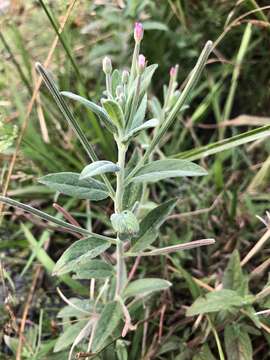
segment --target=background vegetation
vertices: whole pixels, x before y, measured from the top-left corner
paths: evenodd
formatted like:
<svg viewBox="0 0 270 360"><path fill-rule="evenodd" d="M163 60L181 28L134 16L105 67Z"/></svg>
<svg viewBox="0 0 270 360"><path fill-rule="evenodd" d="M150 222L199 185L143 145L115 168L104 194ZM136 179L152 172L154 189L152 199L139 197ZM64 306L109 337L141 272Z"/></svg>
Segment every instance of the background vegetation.
<svg viewBox="0 0 270 360"><path fill-rule="evenodd" d="M193 94L190 108L171 130L162 147L165 154L197 160L208 169L209 175L200 179L168 182L150 187L150 201L145 204L146 210L163 201L166 193L180 198L177 208L163 227L159 241L162 246L203 238L216 238L216 244L210 247L159 257L141 260L135 276L163 276L173 283L172 289L146 304L138 330L117 343L116 351L111 345L100 355L101 359L228 359L269 359L270 321L266 313L256 314L269 308L269 250L266 243L270 235L266 213L269 206L269 142L267 137L270 133L269 102L270 68L269 64L270 14L268 1L173 0L55 1L0 1L1 32L0 37L0 108L0 179L1 191L16 199L51 212L58 213L51 205L55 201L67 209L82 223L92 220L93 228L102 231L112 210L110 204L84 206L84 202L61 197L55 200L53 193L36 182L37 177L51 172L66 171L80 171L87 161L79 145L43 85L38 93L39 79L34 70L35 61L47 62L61 89L81 94L95 100L104 89L104 79L101 68L102 57L110 55L115 66L125 67L132 52L132 27L136 20L143 22L145 30L143 52L150 63L159 63L152 87L152 95L162 99L162 83L169 78L169 67L179 63L179 80L180 88L206 41L210 39L218 43L201 80ZM22 212L4 207L2 213L0 232L1 265L0 308L1 339L0 357L4 359L67 359L65 351L53 354L52 350L62 326L55 316L64 304L56 292L57 284L68 298L79 292L70 281L60 282L49 276L54 263L73 240L70 236L51 231L47 225ZM95 144L100 158L116 159L111 137L100 126L92 114L79 106L72 108L89 139ZM199 316L186 316L186 309L202 294L209 294L214 308L207 315L201 310ZM255 297L248 310L232 305L232 297L219 299L218 290L223 286L246 298L252 293ZM25 336L31 345L35 355L25 346L19 347ZM65 23L60 37L58 28ZM221 140L235 137L227 142Z"/></svg>

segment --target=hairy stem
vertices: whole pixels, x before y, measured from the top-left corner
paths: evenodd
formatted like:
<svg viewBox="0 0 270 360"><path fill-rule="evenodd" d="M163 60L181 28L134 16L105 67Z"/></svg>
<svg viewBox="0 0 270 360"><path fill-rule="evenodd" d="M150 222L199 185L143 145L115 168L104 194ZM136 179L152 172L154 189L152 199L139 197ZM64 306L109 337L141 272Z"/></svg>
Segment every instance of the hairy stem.
<svg viewBox="0 0 270 360"><path fill-rule="evenodd" d="M127 148L121 141L117 141L118 151L118 164L121 170L117 174L117 182L115 200L115 213L120 213L123 209L123 195L124 191L125 169L125 160ZM122 241L118 235L117 237L116 256L117 263L116 268L116 288L115 295L117 298L120 294L126 280L126 270L124 258L124 250Z"/></svg>
<svg viewBox="0 0 270 360"><path fill-rule="evenodd" d="M129 81L129 90L135 78L136 74L136 72L137 62L140 50L140 43L136 43L134 48L132 61L131 68L130 76Z"/></svg>

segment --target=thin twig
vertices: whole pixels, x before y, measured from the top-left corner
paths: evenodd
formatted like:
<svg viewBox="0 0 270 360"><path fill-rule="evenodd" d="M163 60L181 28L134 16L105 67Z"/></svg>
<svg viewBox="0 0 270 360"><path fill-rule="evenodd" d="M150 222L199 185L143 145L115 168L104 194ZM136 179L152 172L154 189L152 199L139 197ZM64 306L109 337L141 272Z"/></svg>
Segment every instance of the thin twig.
<svg viewBox="0 0 270 360"><path fill-rule="evenodd" d="M21 360L21 356L23 341L23 336L25 328L26 321L27 319L28 313L33 297L36 286L38 280L42 269L39 265L37 269L34 273L34 277L33 278L31 287L29 292L24 309L22 318L19 331L19 337L16 355L16 360Z"/></svg>
<svg viewBox="0 0 270 360"><path fill-rule="evenodd" d="M82 227L81 226L73 216L65 209L58 204L57 203L53 203L53 207L58 211L63 214L64 218L73 225L78 227Z"/></svg>

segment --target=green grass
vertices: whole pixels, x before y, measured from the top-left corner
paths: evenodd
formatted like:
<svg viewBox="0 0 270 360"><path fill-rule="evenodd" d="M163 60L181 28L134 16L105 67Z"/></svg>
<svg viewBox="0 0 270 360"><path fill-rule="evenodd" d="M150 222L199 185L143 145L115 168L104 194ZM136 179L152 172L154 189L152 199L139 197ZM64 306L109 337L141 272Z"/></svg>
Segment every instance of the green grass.
<svg viewBox="0 0 270 360"><path fill-rule="evenodd" d="M264 216L269 207L269 145L270 125L255 127L251 125L218 127L221 122L245 114L261 117L269 115L269 20L269 9L258 10L258 1L245 1L236 6L234 1L225 2L204 0L199 2L181 1L138 1L132 0L124 10L109 2L104 6L91 2L77 2L61 37L49 68L61 90L68 90L96 101L104 87L101 65L102 56L112 55L114 65L123 67L130 55L131 31L133 22L138 19L144 20L147 29L142 50L151 63L160 63L152 87L152 94L162 99L161 84L167 79L170 66L180 63L179 85L192 67L203 43L208 39L215 40L224 35L204 72L203 77L189 99L192 105L170 130L159 149L160 153L183 159L196 160L208 169L209 176L201 179L178 181L172 180L155 185L145 195L144 211L152 208L153 202L162 203L168 195L180 198L174 213L162 227L162 234L157 241L161 248L202 238L216 238L216 245L162 257L142 258L134 277L161 275L173 283L171 290L146 302L144 310L138 313L139 323L136 331L128 334L126 341L117 341L117 354L112 344L97 359L155 359L168 360L241 359L237 349L241 348L246 355L243 359L267 360L270 341L270 321L268 316L253 314L269 308L269 294L267 234L263 247L244 265L240 263L267 230L255 215ZM0 286L0 296L8 299L9 306L19 323L37 263L43 268L27 318L39 327L42 351L37 359L67 359L67 353L53 354L50 349L61 331L61 325L52 326L51 320L58 321L56 315L63 303L56 292L56 286L60 286L66 297L70 298L82 291L82 286L69 277L57 280L49 274L53 265L62 253L75 239L69 234L63 235L38 220L31 225L33 218L7 207L0 229L1 250L4 279ZM33 68L36 61L43 62L57 32L59 19L66 12L66 2L30 1L21 10L23 15L11 12L1 16L0 48L2 59L0 66L1 117L0 138L0 151L0 184L4 187L7 171L15 146L13 135L19 132L32 93L34 81ZM106 229L112 209L110 202L102 202L100 207L80 201L69 202L65 196L57 197L36 183L37 178L50 172L71 171L79 172L88 162L87 156L82 155L81 145L71 132L46 88L42 86L41 93L42 108L51 143L45 143L41 133L39 116L35 107L20 148L8 193L18 200L58 216L51 204L56 201L65 208L81 223L98 232ZM210 312L200 318L186 315L186 309L202 296L208 297L222 282L224 287L244 296L253 294L254 298L247 308L241 305L228 311ZM88 141L92 143L99 158L115 160L115 153L110 134L101 127L94 115L74 103L70 103L70 108ZM5 332L12 313L2 306L0 312L0 323ZM235 19L254 9L255 11L224 33L224 29ZM14 359L2 341L0 358ZM26 335L30 340L33 335L27 326ZM11 326L10 335L16 337L16 329ZM260 6L268 5L266 1L261 1ZM134 264L130 259L129 268Z"/></svg>

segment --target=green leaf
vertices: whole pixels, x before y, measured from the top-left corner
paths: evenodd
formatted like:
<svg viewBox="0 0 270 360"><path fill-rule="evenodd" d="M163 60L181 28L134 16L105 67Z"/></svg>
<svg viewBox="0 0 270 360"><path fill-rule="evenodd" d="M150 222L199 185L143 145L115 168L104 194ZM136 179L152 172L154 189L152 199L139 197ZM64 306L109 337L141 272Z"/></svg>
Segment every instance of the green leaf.
<svg viewBox="0 0 270 360"><path fill-rule="evenodd" d="M86 316L84 315L88 312L89 316L94 307L94 303L93 302L91 303L89 299L69 298L69 302L75 306L69 305L65 306L57 313L57 317L60 318L70 318L75 317L79 319Z"/></svg>
<svg viewBox="0 0 270 360"><path fill-rule="evenodd" d="M196 176L202 176L207 174L206 170L205 170L198 165L188 161L175 159L166 159L164 160L160 160L149 163L139 168L130 181L135 182L155 182L163 179L175 177Z"/></svg>
<svg viewBox="0 0 270 360"><path fill-rule="evenodd" d="M97 352L102 349L103 344L105 343L108 338L112 335L114 331L117 327L121 319L122 312L121 305L116 300L105 305L103 310L97 323L93 342L92 347L92 352Z"/></svg>
<svg viewBox="0 0 270 360"><path fill-rule="evenodd" d="M43 248L40 242L38 242L28 228L22 223L21 222L21 227L32 251L37 260L41 263L44 269L51 275L53 271L55 264L54 262L48 254ZM63 275L65 276L61 276L59 280L62 281L72 289L78 294L82 294L82 295L86 294L85 289L81 284L73 279L67 275Z"/></svg>
<svg viewBox="0 0 270 360"><path fill-rule="evenodd" d="M98 117L103 123L110 132L115 133L117 132L117 129L104 109L100 106L99 106L92 102L82 97L71 92L62 91L61 94L62 95L76 101L78 101L85 106L95 113Z"/></svg>
<svg viewBox="0 0 270 360"><path fill-rule="evenodd" d="M156 291L159 291L168 289L171 285L172 284L168 281L163 279L155 278L143 278L145 279L140 279L129 283L123 293L124 298L128 298L131 297L144 295L144 296Z"/></svg>
<svg viewBox="0 0 270 360"><path fill-rule="evenodd" d="M197 354L191 359L194 360L216 360L216 359L213 355L207 344L205 344L201 349L198 354Z"/></svg>
<svg viewBox="0 0 270 360"><path fill-rule="evenodd" d="M65 349L73 343L79 333L87 323L86 319L85 321L80 321L74 324L69 324L64 331L57 340L57 341L54 347L54 352L58 352L64 349Z"/></svg>
<svg viewBox="0 0 270 360"><path fill-rule="evenodd" d="M141 99L140 99L139 103L142 101L146 91L150 83L154 73L158 66L157 64L153 64L147 67L142 75L142 77L140 89L140 95ZM126 106L127 112L129 112L131 107L132 101L134 97L135 90L137 81L137 79L136 79L131 86L128 97ZM130 125L131 129L133 127L132 122ZM132 121L134 120L132 119L131 119Z"/></svg>
<svg viewBox="0 0 270 360"><path fill-rule="evenodd" d="M123 141L125 142L131 139L132 138L137 136L140 132L149 128L151 128L155 127L159 125L159 121L156 119L152 119L147 121L141 125L131 130L124 136Z"/></svg>
<svg viewBox="0 0 270 360"><path fill-rule="evenodd" d="M120 171L120 170L119 166L114 163L110 161L103 160L101 161L97 161L90 164L85 167L82 171L80 175L79 179L82 180L95 176L105 173L112 172L116 172Z"/></svg>
<svg viewBox="0 0 270 360"><path fill-rule="evenodd" d="M191 316L208 313L222 311L226 311L231 310L236 307L242 307L246 305L251 301L252 301L252 297L245 297L245 298L241 296L235 291L227 289L215 291L209 293L204 297L199 297L192 305L187 311L187 316Z"/></svg>
<svg viewBox="0 0 270 360"><path fill-rule="evenodd" d="M137 237L132 243L131 247L130 252L137 252L141 251L145 249L154 242L158 235L158 230L163 223L175 207L177 201L176 199L172 199L158 206L149 212L140 223L140 229Z"/></svg>
<svg viewBox="0 0 270 360"><path fill-rule="evenodd" d="M240 295L246 295L248 291L247 282L247 278L244 276L240 262L240 259L239 252L235 249L231 256L228 264L225 270L222 281L224 290L225 289L229 289L237 291Z"/></svg>
<svg viewBox="0 0 270 360"><path fill-rule="evenodd" d="M121 339L120 339L116 341L116 343L115 350L117 354L117 360L128 360L128 349L127 349L129 344L128 342Z"/></svg>
<svg viewBox="0 0 270 360"><path fill-rule="evenodd" d="M111 217L111 222L114 230L121 235L134 235L138 233L139 231L139 225L138 221L136 217L131 211L127 210L124 211L118 214L112 214Z"/></svg>
<svg viewBox="0 0 270 360"><path fill-rule="evenodd" d="M68 272L73 271L78 268L78 264L83 263L86 261L98 256L110 247L110 243L93 236L89 237L81 240L79 240L74 243L65 251L57 262L53 270L53 275L60 275Z"/></svg>
<svg viewBox="0 0 270 360"><path fill-rule="evenodd" d="M119 69L115 69L112 74L112 92L113 96L116 96L116 90L117 86L121 84L121 76L118 70Z"/></svg>
<svg viewBox="0 0 270 360"><path fill-rule="evenodd" d="M150 66L146 67L146 68L142 76L141 90L141 94L143 94L143 97L147 89L157 68L158 68L158 64L151 64Z"/></svg>
<svg viewBox="0 0 270 360"><path fill-rule="evenodd" d="M101 260L95 260L88 261L80 263L72 270L76 273L75 274L72 278L79 279L90 279L94 278L98 279L105 278L112 276L114 271L112 266L109 264Z"/></svg>
<svg viewBox="0 0 270 360"><path fill-rule="evenodd" d="M245 329L237 324L236 325L227 325L224 332L225 348L227 356L227 360L253 360L253 353L251 341L249 335Z"/></svg>
<svg viewBox="0 0 270 360"><path fill-rule="evenodd" d="M37 180L43 184L54 190L66 195L74 197L80 199L89 199L95 201L103 200L108 197L108 193L104 184L94 179L80 180L80 174L69 172L63 172L59 173L49 174Z"/></svg>
<svg viewBox="0 0 270 360"><path fill-rule="evenodd" d="M122 109L119 104L115 101L110 99L102 99L102 104L105 109L111 120L116 126L119 129L123 129L125 126L125 122L124 115Z"/></svg>
<svg viewBox="0 0 270 360"><path fill-rule="evenodd" d="M137 110L131 125L131 129L136 128L143 124L145 118L147 106L147 92L142 99L142 100Z"/></svg>

